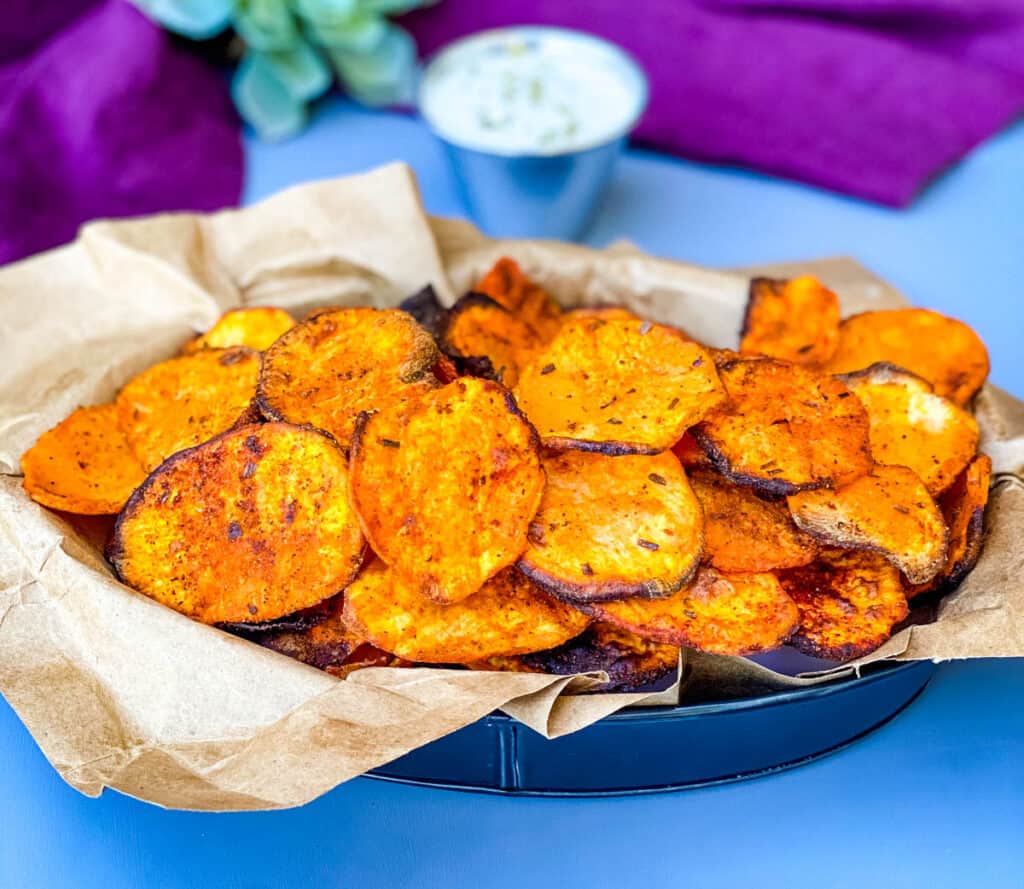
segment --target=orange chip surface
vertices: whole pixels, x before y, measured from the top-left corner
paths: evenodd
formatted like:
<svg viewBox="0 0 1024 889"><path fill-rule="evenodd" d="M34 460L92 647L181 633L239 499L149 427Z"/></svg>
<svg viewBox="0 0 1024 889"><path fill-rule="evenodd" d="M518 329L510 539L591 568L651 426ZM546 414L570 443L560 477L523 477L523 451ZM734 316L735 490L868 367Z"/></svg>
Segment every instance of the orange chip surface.
<svg viewBox="0 0 1024 889"><path fill-rule="evenodd" d="M635 313L624 306L609 304L604 305L582 306L574 308L563 314L564 322L576 321L591 318L605 320L643 320Z"/></svg>
<svg viewBox="0 0 1024 889"><path fill-rule="evenodd" d="M120 391L115 401L119 422L135 454L146 469L150 471L171 455L208 440L250 417L261 366L260 352L244 347L208 349L153 365L129 381Z"/></svg>
<svg viewBox="0 0 1024 889"><path fill-rule="evenodd" d="M880 555L867 552L828 551L822 560L811 565L780 572L779 579L783 588L795 602L800 612L800 625L789 643L808 655L837 661L847 661L867 654L876 649L890 637L893 627L907 616L908 608L898 571Z"/></svg>
<svg viewBox="0 0 1024 889"><path fill-rule="evenodd" d="M517 408L508 390L492 382L465 376L412 402L371 415L360 427L351 447L352 499L374 551L412 587L438 602L457 602L476 592L488 578L515 561L525 548L527 531L539 504L544 484L536 433Z"/></svg>
<svg viewBox="0 0 1024 889"><path fill-rule="evenodd" d="M575 449L615 454L660 452L674 446L688 427L702 419L725 395L708 352L676 329L644 321L585 318L565 323L557 336L533 361L522 367L516 392L519 403L538 430L546 447L558 450Z"/></svg>
<svg viewBox="0 0 1024 889"><path fill-rule="evenodd" d="M473 290L489 297L523 320L536 334L543 343L553 338L561 325L561 309L555 300L524 274L518 264L512 258L502 257L477 284Z"/></svg>
<svg viewBox="0 0 1024 889"><path fill-rule="evenodd" d="M869 474L840 489L802 492L789 498L790 511L797 525L822 541L844 549L865 549L882 553L903 572L911 583L925 583L937 574L945 562L947 550L947 530L942 514L923 483L913 471L904 467L879 465Z"/></svg>
<svg viewBox="0 0 1024 889"><path fill-rule="evenodd" d="M278 423L240 427L165 461L134 493L118 517L108 556L121 579L133 588L190 617L208 623L269 621L314 605L342 590L360 566L365 542L348 499L347 459L334 442L317 430Z"/></svg>
<svg viewBox="0 0 1024 889"><path fill-rule="evenodd" d="M865 409L842 382L794 365L769 358L743 358L726 361L718 370L730 399L691 431L718 471L738 484L750 486L767 495L777 496L824 487L841 486L868 472L872 464L869 442L869 422Z"/></svg>
<svg viewBox="0 0 1024 889"><path fill-rule="evenodd" d="M815 539L796 527L784 503L764 500L750 489L732 484L728 479L711 470L694 470L689 473L690 483L704 511L705 560L718 570L728 572L762 572L808 564L816 557L819 547Z"/></svg>
<svg viewBox="0 0 1024 889"><path fill-rule="evenodd" d="M718 654L743 655L775 649L785 643L797 626L799 615L796 607L772 573L721 573L712 568L703 568L692 583L668 598L655 600L634 598L619 601L588 604L582 609L595 618L623 628L643 638Z"/></svg>
<svg viewBox="0 0 1024 889"><path fill-rule="evenodd" d="M25 490L33 500L47 507L85 515L101 515L117 513L133 491L145 478L146 473L131 448L119 425L117 408L112 403L95 406L78 408L58 425L43 434L21 458Z"/></svg>
<svg viewBox="0 0 1024 889"><path fill-rule="evenodd" d="M349 629L378 647L407 660L425 663L465 664L500 655L512 655L554 647L581 633L589 623L589 618L573 608L553 600L513 569L504 570L489 580L475 593L457 604L441 605L424 597L418 585L412 585L380 561L373 561L345 591L344 622Z"/></svg>
<svg viewBox="0 0 1024 889"><path fill-rule="evenodd" d="M952 401L933 393L931 384L917 376L892 365L876 364L867 369L843 376L843 380L863 404L869 416L871 449L875 462L911 468L924 482L930 493L937 495L947 488L967 465L977 450L979 435L978 424L970 414Z"/></svg>
<svg viewBox="0 0 1024 889"><path fill-rule="evenodd" d="M266 353L258 391L258 407L268 419L309 424L331 433L344 449L349 446L359 413L399 405L439 385L431 370L440 356L433 338L408 314L399 310L356 309L327 309L316 312L277 340Z"/></svg>
<svg viewBox="0 0 1024 889"><path fill-rule="evenodd" d="M829 360L835 352L839 337L840 309L838 297L813 276L803 276L787 280L756 278L751 279L749 295L741 336L740 351L744 355L760 354L804 365L817 366Z"/></svg>
<svg viewBox="0 0 1024 889"><path fill-rule="evenodd" d="M839 342L836 352L825 368L828 372L839 374L863 369L878 362L887 362L906 369L930 382L937 394L951 399L964 406L982 386L989 372L989 357L984 343L969 326L957 320L926 309L908 308L895 310L867 312L849 317L841 323Z"/></svg>
<svg viewBox="0 0 1024 889"><path fill-rule="evenodd" d="M547 483L539 511L530 526L529 544L518 564L521 571L554 596L578 604L628 596L666 597L686 583L695 571L702 555L702 513L698 502L677 459L669 452L654 456L613 457L585 452L566 452L544 458Z"/></svg>
<svg viewBox="0 0 1024 889"><path fill-rule="evenodd" d="M280 336L294 326L295 322L291 315L282 309L270 307L251 307L231 310L223 314L208 331L188 342L182 350L185 355L204 349L243 346L262 351L266 349Z"/></svg>

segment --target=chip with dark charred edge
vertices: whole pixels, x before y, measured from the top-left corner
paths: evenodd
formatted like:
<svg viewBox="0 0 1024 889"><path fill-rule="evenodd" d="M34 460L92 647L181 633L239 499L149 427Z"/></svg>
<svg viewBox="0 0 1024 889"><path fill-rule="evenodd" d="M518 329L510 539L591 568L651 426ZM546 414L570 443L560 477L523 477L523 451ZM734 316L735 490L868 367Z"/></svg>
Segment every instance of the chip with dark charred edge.
<svg viewBox="0 0 1024 889"><path fill-rule="evenodd" d="M818 366L829 360L836 350L839 334L840 310L838 297L813 276L802 276L790 279L753 278L750 283L749 295L741 333L740 352L745 355L764 355L803 365Z"/></svg>
<svg viewBox="0 0 1024 889"><path fill-rule="evenodd" d="M509 388L513 387L518 379L519 367L530 360L542 346L541 340L525 322L489 297L475 293L469 293L460 299L449 311L440 341L442 349L450 355L460 359L487 358L496 380Z"/></svg>
<svg viewBox="0 0 1024 889"><path fill-rule="evenodd" d="M410 585L438 603L458 602L477 591L487 579L515 561L525 548L528 527L537 510L544 485L536 433L518 409L508 390L492 382L465 376L408 404L379 412L362 421L353 440L351 459L351 497L373 550Z"/></svg>
<svg viewBox="0 0 1024 889"><path fill-rule="evenodd" d="M426 330L436 339L440 337L444 326L447 310L439 301L432 285L427 285L419 291L401 302L397 308L409 314Z"/></svg>
<svg viewBox="0 0 1024 889"><path fill-rule="evenodd" d="M272 620L243 622L222 622L217 624L218 628L239 636L255 639L265 634L286 633L302 633L326 621L333 611L340 610L340 605L337 601L338 595L308 608L297 611Z"/></svg>
<svg viewBox="0 0 1024 889"><path fill-rule="evenodd" d="M617 457L581 452L548 455L543 462L547 483L539 510L530 525L529 543L518 563L519 569L550 594L575 604L633 596L662 597L670 595L689 580L700 562L703 541L701 508L677 459L669 452L654 456L629 456Z"/></svg>
<svg viewBox="0 0 1024 889"><path fill-rule="evenodd" d="M692 488L704 510L705 561L722 572L762 572L805 565L814 560L819 549L818 541L796 527L784 503L762 499L751 489L735 485L714 471L697 469L688 473Z"/></svg>
<svg viewBox="0 0 1024 889"><path fill-rule="evenodd" d="M839 343L835 354L823 369L836 374L860 370L879 362L888 362L918 375L931 383L937 394L951 399L961 405L966 405L983 384L989 372L989 357L985 345L974 331L962 322L927 309L909 308L894 310L865 312L845 319L840 326Z"/></svg>
<svg viewBox="0 0 1024 889"><path fill-rule="evenodd" d="M768 358L744 358L724 363L717 369L730 399L712 412L692 433L717 470L737 484L749 486L768 496L783 496L803 490L842 486L867 473L872 465L869 443L869 422L865 409L842 382L792 364Z"/></svg>
<svg viewBox="0 0 1024 889"><path fill-rule="evenodd" d="M711 462L691 433L687 431L672 447L672 451L683 466L688 469L698 467L711 467Z"/></svg>
<svg viewBox="0 0 1024 889"><path fill-rule="evenodd" d="M511 657L496 657L469 665L471 669L568 675L599 671L607 673L609 681L587 692L631 692L663 690L672 684L678 674L679 650L677 646L649 641L609 624L596 624L578 637L554 649Z"/></svg>
<svg viewBox="0 0 1024 889"><path fill-rule="evenodd" d="M554 337L562 323L561 310L557 302L524 274L518 264L512 258L502 257L472 290L489 297L499 303L526 323L543 343Z"/></svg>
<svg viewBox="0 0 1024 889"><path fill-rule="evenodd" d="M796 607L772 573L721 573L712 568L702 568L693 583L668 598L656 600L632 599L581 606L582 610L597 620L614 624L643 638L724 655L745 655L777 648L784 644L797 627L799 615Z"/></svg>
<svg viewBox="0 0 1024 889"><path fill-rule="evenodd" d="M261 353L245 347L227 349L207 349L156 364L136 376L121 389L115 401L120 425L137 457L148 472L171 455L208 440L234 426L252 420L252 405L261 368Z"/></svg>
<svg viewBox="0 0 1024 889"><path fill-rule="evenodd" d="M538 430L546 447L555 450L588 450L608 454L657 453L675 445L687 428L700 420L724 398L724 392L708 352L675 329L645 321L584 318L566 323L556 338L528 364L521 368L516 393L519 403Z"/></svg>
<svg viewBox="0 0 1024 889"><path fill-rule="evenodd" d="M902 571L911 583L926 583L940 571L946 559L948 534L942 514L922 481L913 471L904 467L878 465L867 475L838 490L806 491L788 498L789 509L798 527L822 541L843 549L869 550L881 553Z"/></svg>
<svg viewBox="0 0 1024 889"><path fill-rule="evenodd" d="M265 353L263 370L259 382L257 404L266 418L311 425L330 433L344 449L349 447L359 413L399 405L439 386L432 370L440 355L433 339L411 316L401 310L353 309L326 309L312 314L281 338Z"/></svg>
<svg viewBox="0 0 1024 889"><path fill-rule="evenodd" d="M984 540L984 518L991 480L991 460L987 455L978 454L957 478L953 484L938 500L949 531L949 546L944 567L929 583L917 585L905 584L908 597L913 597L927 592L952 590L959 585L974 568L980 556Z"/></svg>
<svg viewBox="0 0 1024 889"><path fill-rule="evenodd" d="M261 351L265 350L280 336L294 326L296 322L290 314L282 309L271 307L250 307L230 310L224 313L209 330L186 343L182 350L183 354L191 354L199 350L213 348L219 349L242 346Z"/></svg>
<svg viewBox="0 0 1024 889"><path fill-rule="evenodd" d="M810 656L844 662L866 655L888 640L894 627L908 615L908 606L900 581L899 572L880 555L872 553L829 550L821 560L811 565L779 572L779 582L800 610L800 625L789 642L793 647Z"/></svg>
<svg viewBox="0 0 1024 889"><path fill-rule="evenodd" d="M407 660L424 663L465 664L500 655L518 654L554 647L576 636L586 628L590 619L573 608L553 600L513 569L502 570L469 597L455 604L441 605L424 597L418 585L410 584L377 559L346 589L343 619L350 630L382 649Z"/></svg>
<svg viewBox="0 0 1024 889"><path fill-rule="evenodd" d="M908 467L916 472L934 496L949 487L976 453L979 437L978 423L970 414L951 400L933 393L931 384L919 377L893 365L878 363L869 368L840 377L863 404L869 416L871 450L875 462Z"/></svg>
<svg viewBox="0 0 1024 889"><path fill-rule="evenodd" d="M137 489L119 515L107 554L119 577L135 589L188 616L206 623L270 621L312 606L341 591L360 568L365 543L349 498L346 456L329 437L314 429L275 422L235 429L168 459Z"/></svg>
<svg viewBox="0 0 1024 889"><path fill-rule="evenodd" d="M146 474L119 426L117 410L113 403L77 409L55 427L45 432L21 458L24 489L33 500L45 506L77 514L101 515L118 513L134 489L145 479Z"/></svg>

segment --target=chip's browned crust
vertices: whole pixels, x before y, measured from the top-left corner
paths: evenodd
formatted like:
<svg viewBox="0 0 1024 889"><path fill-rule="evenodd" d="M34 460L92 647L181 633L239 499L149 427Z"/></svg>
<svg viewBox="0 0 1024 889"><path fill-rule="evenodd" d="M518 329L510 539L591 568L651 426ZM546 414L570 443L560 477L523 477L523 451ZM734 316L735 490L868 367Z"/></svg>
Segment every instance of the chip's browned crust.
<svg viewBox="0 0 1024 889"><path fill-rule="evenodd" d="M798 623L798 610L772 573L725 573L703 567L693 582L668 598L655 600L634 598L619 601L589 604L580 608L597 620L618 626L643 638L724 655L745 655L778 648L790 637Z"/></svg>
<svg viewBox="0 0 1024 889"><path fill-rule="evenodd" d="M440 302L432 285L427 285L416 293L408 297L399 304L398 308L408 313L426 330L437 340L441 335L447 314L447 310Z"/></svg>
<svg viewBox="0 0 1024 889"><path fill-rule="evenodd" d="M207 440L252 417L252 405L261 368L260 352L244 347L226 349L206 349L156 364L136 376L122 388L115 400L119 422L133 450L145 469L151 470L171 455Z"/></svg>
<svg viewBox="0 0 1024 889"><path fill-rule="evenodd" d="M910 468L920 477L934 497L945 490L963 470L976 452L979 438L978 424L970 414L951 400L933 393L931 384L916 375L890 364L876 364L866 369L842 376L843 381L857 396L869 415L871 451L876 462Z"/></svg>
<svg viewBox="0 0 1024 889"><path fill-rule="evenodd" d="M899 572L880 555L872 553L829 550L821 560L811 565L780 572L779 579L783 588L795 602L800 612L800 625L790 642L797 649L812 656L839 661L846 661L866 655L877 648L889 638L893 629L909 612L900 581Z"/></svg>
<svg viewBox="0 0 1024 889"><path fill-rule="evenodd" d="M21 458L24 488L31 498L44 506L82 515L104 515L117 513L134 490L145 478L146 473L130 446L119 425L117 410L113 403L77 409L55 427L44 433Z"/></svg>
<svg viewBox="0 0 1024 889"><path fill-rule="evenodd" d="M513 562L525 548L528 528L539 505L544 482L536 433L518 409L509 391L492 382L466 376L421 397L418 401L384 410L363 420L353 440L351 459L351 496L373 550L409 584L437 602L457 602L476 592L488 578Z"/></svg>
<svg viewBox="0 0 1024 889"><path fill-rule="evenodd" d="M583 318L565 323L552 343L521 369L516 396L548 448L586 450L609 454L656 453L668 449L680 439L687 428L700 420L725 397L713 363L704 349L673 328L644 321Z"/></svg>
<svg viewBox="0 0 1024 889"><path fill-rule="evenodd" d="M441 605L423 596L418 585L409 584L397 573L378 560L369 565L346 590L343 618L348 629L378 647L407 660L424 663L465 664L500 655L513 655L554 647L576 636L586 628L590 619L573 608L553 600L513 569L501 571L470 596L455 604Z"/></svg>
<svg viewBox="0 0 1024 889"><path fill-rule="evenodd" d="M866 312L843 319L837 351L824 367L830 373L845 373L860 370L878 362L887 362L906 369L930 382L938 394L964 406L982 386L989 372L989 357L984 343L968 325L934 311L916 308Z"/></svg>
<svg viewBox="0 0 1024 889"><path fill-rule="evenodd" d="M681 438L672 447L672 451L680 462L685 468L708 467L712 465L710 460L690 432L685 432Z"/></svg>
<svg viewBox="0 0 1024 889"><path fill-rule="evenodd" d="M840 309L838 297L813 276L808 275L790 279L753 278L750 283L749 295L741 335L740 352L747 355L760 354L804 365L817 366L829 360L835 352L839 337Z"/></svg>
<svg viewBox="0 0 1024 889"><path fill-rule="evenodd" d="M359 413L402 404L436 387L438 383L431 371L440 356L433 338L406 311L365 308L327 309L314 313L276 341L266 353L259 382L257 404L266 418L309 424L330 433L344 449L349 446Z"/></svg>
<svg viewBox="0 0 1024 889"><path fill-rule="evenodd" d="M524 274L518 264L512 258L504 257L497 261L490 271L477 283L473 290L494 300L526 323L542 342L547 342L556 334L561 324L561 310L557 302Z"/></svg>
<svg viewBox="0 0 1024 889"><path fill-rule="evenodd" d="M947 530L942 514L920 478L911 470L904 467L878 465L867 475L838 490L806 491L790 497L787 502L795 522L802 529L826 543L845 549L863 549L882 553L903 572L911 583L926 583L938 573L945 562L947 550Z"/></svg>
<svg viewBox="0 0 1024 889"><path fill-rule="evenodd" d="M814 538L796 527L784 503L762 499L751 489L735 485L715 471L695 468L688 473L692 487L704 510L705 560L722 572L762 572L808 564L816 557L820 546Z"/></svg>
<svg viewBox="0 0 1024 889"><path fill-rule="evenodd" d="M717 470L737 484L753 487L770 496L788 495L800 491L847 484L870 470L869 421L863 406L842 382L801 367L769 358L729 359L718 368L729 398L691 431Z"/></svg>
<svg viewBox="0 0 1024 889"><path fill-rule="evenodd" d="M183 354L190 354L203 349L214 348L226 348L242 346L262 351L269 347L277 338L295 325L295 321L289 313L280 308L268 307L250 307L230 310L224 313L209 330L186 343L182 350Z"/></svg>
<svg viewBox="0 0 1024 889"><path fill-rule="evenodd" d="M361 564L364 542L355 513L348 501L347 459L334 442L317 430L278 422L237 428L196 447L176 454L152 473L130 499L118 517L108 556L120 578L131 587L193 618L208 623L269 621L314 605L344 589Z"/></svg>
<svg viewBox="0 0 1024 889"><path fill-rule="evenodd" d="M544 460L547 483L539 510L530 525L528 545L517 567L550 594L569 602L581 603L633 596L660 597L671 595L689 580L700 562L703 541L701 508L677 459L669 452L653 456L640 455L612 457L582 451L548 455Z"/></svg>

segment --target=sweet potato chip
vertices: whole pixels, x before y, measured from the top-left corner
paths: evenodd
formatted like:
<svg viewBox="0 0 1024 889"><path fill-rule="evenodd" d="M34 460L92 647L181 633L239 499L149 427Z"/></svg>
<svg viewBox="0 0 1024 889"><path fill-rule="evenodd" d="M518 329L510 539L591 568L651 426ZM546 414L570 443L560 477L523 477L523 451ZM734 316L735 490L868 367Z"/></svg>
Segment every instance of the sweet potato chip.
<svg viewBox="0 0 1024 889"><path fill-rule="evenodd" d="M902 571L911 583L925 583L937 574L945 562L947 550L947 530L942 514L923 483L913 471L904 467L879 465L869 474L840 489L802 492L789 498L789 508L797 525L822 541L844 549L863 549L881 553Z"/></svg>
<svg viewBox="0 0 1024 889"><path fill-rule="evenodd" d="M152 470L170 455L210 439L235 425L254 419L252 405L261 368L260 352L244 347L227 349L207 349L156 364L130 380L117 395L116 402L119 422L132 448L146 470Z"/></svg>
<svg viewBox="0 0 1024 889"><path fill-rule="evenodd" d="M688 475L693 489L704 510L705 560L718 570L728 572L762 572L808 564L816 557L819 547L815 539L797 528L784 503L764 500L750 489L735 485L712 470L693 470Z"/></svg>
<svg viewBox="0 0 1024 889"><path fill-rule="evenodd" d="M554 337L562 323L560 306L546 292L527 277L512 258L502 257L477 284L473 290L494 300L526 323L543 343Z"/></svg>
<svg viewBox="0 0 1024 889"><path fill-rule="evenodd" d="M867 654L876 649L890 637L893 627L906 617L908 610L898 571L880 555L866 552L827 551L822 560L811 565L779 572L779 582L800 610L800 625L790 642L792 646L809 655L836 661L847 661Z"/></svg>
<svg viewBox="0 0 1024 889"><path fill-rule="evenodd" d="M536 433L517 408L509 392L494 382L465 377L425 395L418 401L376 413L361 423L353 440L351 460L351 496L373 550L412 587L439 603L459 602L478 590L486 580L514 561L526 547L526 534L539 503L544 484Z"/></svg>
<svg viewBox="0 0 1024 889"><path fill-rule="evenodd" d="M979 435L978 424L972 416L952 401L933 393L931 384L915 375L889 364L876 364L864 370L845 375L840 378L857 396L869 415L871 452L876 462L910 468L923 480L930 493L937 495L947 488L967 465L977 450Z"/></svg>
<svg viewBox="0 0 1024 889"><path fill-rule="evenodd" d="M502 570L466 599L455 604L441 605L424 597L418 585L408 583L396 572L377 560L367 567L345 591L344 622L351 631L384 650L411 661L426 663L466 664L499 655L512 655L554 647L581 633L589 623L589 618L571 607L552 600L514 569Z"/></svg>
<svg viewBox="0 0 1024 889"><path fill-rule="evenodd" d="M401 302L397 308L409 314L428 332L437 340L441 335L448 311L441 304L432 285L428 285L419 291Z"/></svg>
<svg viewBox="0 0 1024 889"><path fill-rule="evenodd" d="M764 355L804 365L817 366L829 360L835 352L839 336L840 310L838 297L811 275L787 280L754 277L750 283L749 296L741 334L740 352L745 355Z"/></svg>
<svg viewBox="0 0 1024 889"><path fill-rule="evenodd" d="M401 404L439 385L431 371L439 356L434 339L403 310L349 309L327 309L314 313L279 339L264 355L264 366L259 382L257 404L267 419L309 424L332 434L343 448L348 448L359 413Z"/></svg>
<svg viewBox="0 0 1024 889"><path fill-rule="evenodd" d="M557 450L590 450L608 454L657 453L675 445L688 427L701 420L725 395L708 352L675 329L646 321L585 318L565 323L557 337L531 362L521 369L516 393L521 406L536 426L546 447Z"/></svg>
<svg viewBox="0 0 1024 889"><path fill-rule="evenodd" d="M113 403L77 409L59 424L43 434L22 457L23 486L32 499L45 506L77 514L101 515L118 513L135 488L144 481L146 473L131 449L118 423L118 411Z"/></svg>
<svg viewBox="0 0 1024 889"><path fill-rule="evenodd" d="M634 598L611 602L589 604L580 608L597 620L613 624L646 639L728 655L745 655L774 649L784 644L797 626L799 614L795 605L772 573L747 573L725 574L710 568L703 568L692 583L668 598L655 600Z"/></svg>
<svg viewBox="0 0 1024 889"><path fill-rule="evenodd" d="M826 372L837 374L860 370L879 362L887 362L906 369L930 382L938 395L950 398L960 405L965 405L982 386L989 372L989 359L986 347L976 333L966 324L933 311L915 308L867 312L849 317L841 323L839 343L835 354L825 367Z"/></svg>
<svg viewBox="0 0 1024 889"><path fill-rule="evenodd" d="M614 457L584 452L568 452L548 456L544 461L547 483L538 513L530 525L529 544L518 564L520 570L554 596L576 604L632 596L661 597L670 595L688 581L698 566L702 551L702 514L698 502L677 459L670 452L659 455Z"/></svg>
<svg viewBox="0 0 1024 889"><path fill-rule="evenodd" d="M742 358L725 362L718 370L730 399L691 431L717 470L735 482L770 496L788 495L800 491L847 484L870 470L869 423L864 408L843 383L798 366L768 358Z"/></svg>
<svg viewBox="0 0 1024 889"><path fill-rule="evenodd" d="M294 326L295 322L291 315L282 309L269 307L254 307L230 310L224 313L212 327L203 334L189 341L182 349L183 354L191 354L203 349L214 348L218 349L242 346L261 351L265 350L280 336Z"/></svg>
<svg viewBox="0 0 1024 889"><path fill-rule="evenodd" d="M347 461L335 442L315 429L278 423L240 427L165 461L134 493L118 517L108 556L120 578L137 590L190 617L208 623L268 621L312 606L344 589L361 563L364 544L357 517L349 503Z"/></svg>
<svg viewBox="0 0 1024 889"><path fill-rule="evenodd" d="M563 323L583 319L620 320L643 320L635 313L624 306L611 304L583 306L574 308L563 314Z"/></svg>

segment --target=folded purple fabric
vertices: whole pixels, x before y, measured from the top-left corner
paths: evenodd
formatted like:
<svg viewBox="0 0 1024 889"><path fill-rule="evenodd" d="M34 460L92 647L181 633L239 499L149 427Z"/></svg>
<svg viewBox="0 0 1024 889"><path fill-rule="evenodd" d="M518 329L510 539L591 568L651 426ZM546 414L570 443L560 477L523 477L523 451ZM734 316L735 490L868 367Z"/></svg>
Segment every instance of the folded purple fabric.
<svg viewBox="0 0 1024 889"><path fill-rule="evenodd" d="M639 58L651 81L651 102L636 134L638 141L692 158L741 165L891 205L904 206L937 174L1024 110L1024 3L1019 0L702 0L520 0L444 0L439 5L409 14L404 20L427 53L468 32L512 24L549 24L583 29L619 43Z"/></svg>
<svg viewBox="0 0 1024 889"><path fill-rule="evenodd" d="M237 203L241 192L243 164L239 127L224 78L209 65L178 46L125 0L64 0L60 3L13 0L14 9L5 7L0 34L0 242L0 264L72 239L80 222L99 216L129 216L165 210L210 210Z"/></svg>

